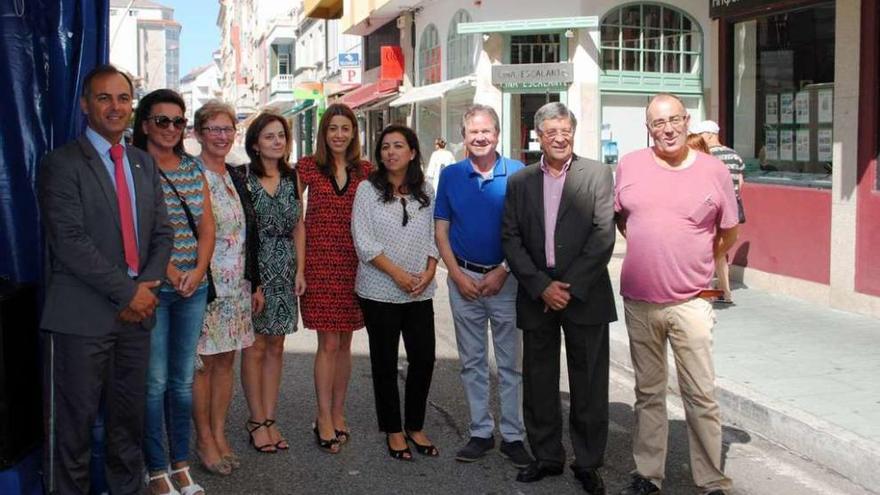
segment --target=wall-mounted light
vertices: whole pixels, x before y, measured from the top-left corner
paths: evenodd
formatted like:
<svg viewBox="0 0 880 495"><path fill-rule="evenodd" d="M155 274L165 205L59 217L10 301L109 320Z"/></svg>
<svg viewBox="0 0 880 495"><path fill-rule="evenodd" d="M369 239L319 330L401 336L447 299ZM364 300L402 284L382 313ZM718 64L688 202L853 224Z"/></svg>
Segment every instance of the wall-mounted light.
<svg viewBox="0 0 880 495"><path fill-rule="evenodd" d="M574 31L571 29L567 29L564 33L565 38L572 39L570 38L574 38Z"/></svg>
<svg viewBox="0 0 880 495"><path fill-rule="evenodd" d="M490 38L491 35L488 33L483 33L482 36L482 38L484 42L488 42Z"/></svg>

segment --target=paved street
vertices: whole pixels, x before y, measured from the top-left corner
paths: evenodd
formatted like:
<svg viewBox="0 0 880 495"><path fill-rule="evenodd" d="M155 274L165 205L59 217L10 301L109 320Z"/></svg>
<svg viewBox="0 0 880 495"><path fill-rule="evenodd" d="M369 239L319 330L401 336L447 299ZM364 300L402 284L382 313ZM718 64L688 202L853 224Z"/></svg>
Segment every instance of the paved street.
<svg viewBox="0 0 880 495"><path fill-rule="evenodd" d="M290 451L273 455L259 454L249 447L243 425L248 413L241 392L237 387L229 422L229 434L234 447L243 458L243 468L227 478L220 478L198 471L198 478L211 494L447 494L451 493L494 494L583 493L570 473L531 485L514 482L516 470L495 452L479 462L468 465L454 461L454 451L467 441L467 408L458 377L459 366L445 288L445 270L438 271L439 288L435 301L437 328L437 359L426 428L441 452L441 458L431 459L416 456L416 462L406 463L389 459L384 446L384 437L376 428L366 334L359 331L354 340L354 361L348 408L353 438L339 455L329 455L317 449L310 429L315 407L312 380L313 350L317 343L313 333L303 330L288 339L279 424L292 445ZM737 494L869 494L848 481L764 440L737 429L725 428L725 455L727 472L734 478ZM633 399L630 378L612 369L609 445L603 474L612 494L628 482L628 473L633 467L629 449ZM681 411L676 398L671 407L670 450L664 493L689 495L698 493L691 485L688 467L687 438ZM568 391L567 380L563 374L561 388Z"/></svg>

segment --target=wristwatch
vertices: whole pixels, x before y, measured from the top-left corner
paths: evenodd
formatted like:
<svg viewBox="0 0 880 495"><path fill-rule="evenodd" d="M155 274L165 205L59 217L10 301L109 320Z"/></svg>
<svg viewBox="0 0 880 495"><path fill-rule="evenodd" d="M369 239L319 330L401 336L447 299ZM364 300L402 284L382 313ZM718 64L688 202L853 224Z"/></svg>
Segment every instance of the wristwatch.
<svg viewBox="0 0 880 495"><path fill-rule="evenodd" d="M505 258L500 264L500 266L506 271L504 272L510 273L511 271L511 270Z"/></svg>

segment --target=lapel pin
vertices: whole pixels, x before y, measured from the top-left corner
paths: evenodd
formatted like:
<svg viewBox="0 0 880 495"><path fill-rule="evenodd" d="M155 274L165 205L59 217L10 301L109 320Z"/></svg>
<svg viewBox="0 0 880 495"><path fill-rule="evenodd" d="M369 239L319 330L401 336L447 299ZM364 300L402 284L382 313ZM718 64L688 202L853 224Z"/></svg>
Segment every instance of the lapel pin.
<svg viewBox="0 0 880 495"><path fill-rule="evenodd" d="M141 165L139 163L135 163L135 167L137 168L141 168Z"/></svg>

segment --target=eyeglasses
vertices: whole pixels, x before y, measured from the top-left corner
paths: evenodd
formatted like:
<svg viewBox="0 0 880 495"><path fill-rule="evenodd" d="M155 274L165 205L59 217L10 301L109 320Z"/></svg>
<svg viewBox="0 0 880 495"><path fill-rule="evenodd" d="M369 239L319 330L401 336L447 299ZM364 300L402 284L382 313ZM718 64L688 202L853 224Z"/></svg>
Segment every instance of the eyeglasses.
<svg viewBox="0 0 880 495"><path fill-rule="evenodd" d="M409 219L408 213L406 208L407 204L406 200L402 197L400 199L403 209L402 227L403 226L407 226Z"/></svg>
<svg viewBox="0 0 880 495"><path fill-rule="evenodd" d="M667 120L662 119L658 119L650 122L647 124L654 130L661 130L665 128L667 124L671 124L673 128L678 129L682 128L686 121L688 116L686 115L677 115L671 117Z"/></svg>
<svg viewBox="0 0 880 495"><path fill-rule="evenodd" d="M152 121L155 125L161 129L167 129L173 124L176 129L184 129L187 123L187 119L179 116L172 118L168 116L164 115L155 115L147 117L147 119Z"/></svg>
<svg viewBox="0 0 880 495"><path fill-rule="evenodd" d="M556 137L560 137L564 139L568 139L572 137L573 133L572 129L564 129L560 130L554 129L549 130L541 132L542 136L552 140L556 138Z"/></svg>
<svg viewBox="0 0 880 495"><path fill-rule="evenodd" d="M209 127L202 127L201 130L204 133L211 136L230 135L234 134L237 130L233 127L226 127L213 126Z"/></svg>

